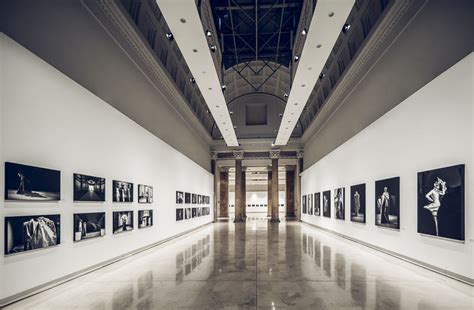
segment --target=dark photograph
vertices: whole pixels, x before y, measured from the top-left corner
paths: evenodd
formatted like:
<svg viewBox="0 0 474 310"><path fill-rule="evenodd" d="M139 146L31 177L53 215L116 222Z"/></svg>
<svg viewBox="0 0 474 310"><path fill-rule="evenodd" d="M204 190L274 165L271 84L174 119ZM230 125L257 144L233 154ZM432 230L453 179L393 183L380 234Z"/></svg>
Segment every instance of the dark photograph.
<svg viewBox="0 0 474 310"><path fill-rule="evenodd" d="M105 218L106 216L104 212L98 213L88 213L74 214L74 241L76 242L103 236L105 235Z"/></svg>
<svg viewBox="0 0 474 310"><path fill-rule="evenodd" d="M192 194L192 204L197 204L197 195L196 194Z"/></svg>
<svg viewBox="0 0 474 310"><path fill-rule="evenodd" d="M399 216L399 212L400 196L399 189L400 177L396 177L378 181L375 182L375 195L376 217L376 225L379 226L396 229L400 229Z"/></svg>
<svg viewBox="0 0 474 310"><path fill-rule="evenodd" d="M193 218L197 217L197 208L192 208L192 218Z"/></svg>
<svg viewBox="0 0 474 310"><path fill-rule="evenodd" d="M190 204L191 202L191 193L186 192L185 195L185 204Z"/></svg>
<svg viewBox="0 0 474 310"><path fill-rule="evenodd" d="M320 216L321 209L320 206L321 202L320 193L318 192L319 193L314 193L314 215L316 216Z"/></svg>
<svg viewBox="0 0 474 310"><path fill-rule="evenodd" d="M83 201L88 202L101 201L105 201L105 194L106 182L105 178L103 178L74 173L73 177L74 185L74 201Z"/></svg>
<svg viewBox="0 0 474 310"><path fill-rule="evenodd" d="M302 198L302 212L303 214L307 214L307 195L303 195Z"/></svg>
<svg viewBox="0 0 474 310"><path fill-rule="evenodd" d="M465 214L465 165L454 166L431 170L418 173L418 232L423 234L440 237L458 240L465 240L464 218Z"/></svg>
<svg viewBox="0 0 474 310"><path fill-rule="evenodd" d="M338 188L334 190L334 206L335 218L338 219L344 220L345 218L345 188Z"/></svg>
<svg viewBox="0 0 474 310"><path fill-rule="evenodd" d="M128 203L133 202L133 183L126 182L113 180L113 202L123 202Z"/></svg>
<svg viewBox="0 0 474 310"><path fill-rule="evenodd" d="M60 201L60 184L61 180L60 171L19 164L7 162L5 162L5 200L30 201Z"/></svg>
<svg viewBox="0 0 474 310"><path fill-rule="evenodd" d="M184 193L180 191L176 191L176 204L183 204L184 202Z"/></svg>
<svg viewBox="0 0 474 310"><path fill-rule="evenodd" d="M153 203L153 188L152 186L139 184L138 187L138 202L141 203Z"/></svg>
<svg viewBox="0 0 474 310"><path fill-rule="evenodd" d="M5 255L9 255L23 252L55 246L60 244L60 217L59 213L54 215L41 215L27 216L5 217Z"/></svg>
<svg viewBox="0 0 474 310"><path fill-rule="evenodd" d="M192 214L191 209L192 208L185 208L185 219L190 219L191 217L191 212Z"/></svg>
<svg viewBox="0 0 474 310"><path fill-rule="evenodd" d="M324 191L322 197L323 215L325 217L331 217L331 203L330 205L331 199L331 192L329 191Z"/></svg>
<svg viewBox="0 0 474 310"><path fill-rule="evenodd" d="M307 197L307 204L308 214L311 215L313 214L313 196L312 194L308 194Z"/></svg>
<svg viewBox="0 0 474 310"><path fill-rule="evenodd" d="M177 209L176 210L176 221L180 221L183 220L184 216L184 210L181 208Z"/></svg>
<svg viewBox="0 0 474 310"><path fill-rule="evenodd" d="M119 211L117 212L113 212L113 233L115 234L133 230L134 226L133 219L133 211Z"/></svg>
<svg viewBox="0 0 474 310"><path fill-rule="evenodd" d="M351 221L362 223L366 223L366 183L362 184L351 186L350 199L351 217Z"/></svg>
<svg viewBox="0 0 474 310"><path fill-rule="evenodd" d="M153 226L153 210L139 210L138 213L138 228L145 228Z"/></svg>

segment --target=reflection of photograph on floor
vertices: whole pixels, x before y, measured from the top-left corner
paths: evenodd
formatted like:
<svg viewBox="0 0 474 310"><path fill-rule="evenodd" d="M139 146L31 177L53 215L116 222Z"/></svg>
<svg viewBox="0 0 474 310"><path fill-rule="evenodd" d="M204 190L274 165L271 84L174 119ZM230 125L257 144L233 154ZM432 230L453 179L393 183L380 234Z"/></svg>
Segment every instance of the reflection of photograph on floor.
<svg viewBox="0 0 474 310"><path fill-rule="evenodd" d="M133 202L133 183L113 180L113 202Z"/></svg>
<svg viewBox="0 0 474 310"><path fill-rule="evenodd" d="M138 213L138 227L140 228L144 228L151 227L153 224L153 210L139 210Z"/></svg>
<svg viewBox="0 0 474 310"><path fill-rule="evenodd" d="M133 230L133 211L119 211L117 212L113 212L113 232L114 234Z"/></svg>
<svg viewBox="0 0 474 310"><path fill-rule="evenodd" d="M351 204L350 206L351 210L351 221L365 223L366 197L365 199L366 185L364 184L357 185L351 186L351 190L350 194Z"/></svg>
<svg viewBox="0 0 474 310"><path fill-rule="evenodd" d="M180 221L183 220L184 213L183 215L184 210L180 208L181 209L176 209L176 221Z"/></svg>
<svg viewBox="0 0 474 310"><path fill-rule="evenodd" d="M105 178L103 178L74 173L73 179L74 181L74 201L105 201Z"/></svg>
<svg viewBox="0 0 474 310"><path fill-rule="evenodd" d="M5 217L5 255L23 252L38 249L54 246L60 244L60 214L54 215L43 215L27 216Z"/></svg>
<svg viewBox="0 0 474 310"><path fill-rule="evenodd" d="M99 213L88 213L74 214L74 241L79 241L93 238L103 236L105 235L105 215L104 211Z"/></svg>
<svg viewBox="0 0 474 310"><path fill-rule="evenodd" d="M400 177L396 177L394 178L386 179L384 180L376 181L375 185L376 205L376 225L395 229L399 229L399 184Z"/></svg>
<svg viewBox="0 0 474 310"><path fill-rule="evenodd" d="M141 203L153 203L153 187L151 186L139 184L138 187L138 202Z"/></svg>
<svg viewBox="0 0 474 310"><path fill-rule="evenodd" d="M201 239L187 248L183 251L176 254L176 281L179 285L179 283L183 282L185 276L189 275L192 272L199 266L210 253L210 237L208 234L205 238Z"/></svg>
<svg viewBox="0 0 474 310"><path fill-rule="evenodd" d="M41 201L56 201L60 200L60 171L36 167L13 163L7 162L5 164L5 200Z"/></svg>

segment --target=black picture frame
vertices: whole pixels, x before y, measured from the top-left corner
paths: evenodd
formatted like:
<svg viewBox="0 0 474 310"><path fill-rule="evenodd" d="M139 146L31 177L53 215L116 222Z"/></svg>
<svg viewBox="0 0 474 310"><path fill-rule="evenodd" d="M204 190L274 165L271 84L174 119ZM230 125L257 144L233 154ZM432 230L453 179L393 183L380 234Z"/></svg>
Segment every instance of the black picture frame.
<svg viewBox="0 0 474 310"><path fill-rule="evenodd" d="M394 177L381 180L375 181L375 223L377 226L399 230L400 228L400 177Z"/></svg>
<svg viewBox="0 0 474 310"><path fill-rule="evenodd" d="M190 203L194 204L197 204L197 195L193 193L191 196L192 196L192 202Z"/></svg>
<svg viewBox="0 0 474 310"><path fill-rule="evenodd" d="M307 214L307 195L303 195L302 198L302 212L303 214Z"/></svg>
<svg viewBox="0 0 474 310"><path fill-rule="evenodd" d="M153 226L153 210L151 209L147 210L139 210L138 213L138 229L148 228Z"/></svg>
<svg viewBox="0 0 474 310"><path fill-rule="evenodd" d="M320 192L316 192L318 193L314 193L314 214L312 215L319 216L321 215L321 196Z"/></svg>
<svg viewBox="0 0 474 310"><path fill-rule="evenodd" d="M345 187L342 187L334 189L334 197L333 195L334 202L333 207L334 205L334 212L335 218L341 220L345 220Z"/></svg>
<svg viewBox="0 0 474 310"><path fill-rule="evenodd" d="M176 204L184 204L184 193L181 191L176 191Z"/></svg>
<svg viewBox="0 0 474 310"><path fill-rule="evenodd" d="M150 204L153 203L154 195L153 190L153 186L141 184L138 184L138 203Z"/></svg>
<svg viewBox="0 0 474 310"><path fill-rule="evenodd" d="M75 213L73 216L73 242L79 242L105 236L106 232L106 216L105 212L95 212L91 213Z"/></svg>
<svg viewBox="0 0 474 310"><path fill-rule="evenodd" d="M132 203L133 201L134 194L133 192L134 188L134 184L130 182L115 180L113 180L113 182L112 201L116 203Z"/></svg>
<svg viewBox="0 0 474 310"><path fill-rule="evenodd" d="M104 202L106 197L106 180L105 178L87 175L83 174L75 173L73 175L73 202Z"/></svg>
<svg viewBox="0 0 474 310"><path fill-rule="evenodd" d="M327 217L330 218L331 216L331 192L329 189L328 191L324 191L322 197L322 203L323 217Z"/></svg>
<svg viewBox="0 0 474 310"><path fill-rule="evenodd" d="M184 218L184 210L183 208L179 208L177 209L176 210L176 221L182 221Z"/></svg>
<svg viewBox="0 0 474 310"><path fill-rule="evenodd" d="M366 223L366 186L365 182L360 184L354 185L350 187L350 199L351 217L351 221L361 223Z"/></svg>
<svg viewBox="0 0 474 310"><path fill-rule="evenodd" d="M113 221L113 234L117 234L132 231L134 228L134 218L133 211L114 211L112 215Z"/></svg>
<svg viewBox="0 0 474 310"><path fill-rule="evenodd" d="M190 204L191 202L191 193L185 192L185 204Z"/></svg>

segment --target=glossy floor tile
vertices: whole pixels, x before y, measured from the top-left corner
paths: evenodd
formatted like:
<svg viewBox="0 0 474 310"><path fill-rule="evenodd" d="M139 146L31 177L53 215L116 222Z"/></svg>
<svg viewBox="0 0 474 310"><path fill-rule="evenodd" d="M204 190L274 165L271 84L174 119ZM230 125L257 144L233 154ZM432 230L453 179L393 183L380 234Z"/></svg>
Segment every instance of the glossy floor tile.
<svg viewBox="0 0 474 310"><path fill-rule="evenodd" d="M213 309L446 309L474 309L473 288L384 254L297 222L284 222L270 225L265 218L249 217L246 223L236 225L230 222L219 222L155 248L146 251L14 304L6 309Z"/></svg>

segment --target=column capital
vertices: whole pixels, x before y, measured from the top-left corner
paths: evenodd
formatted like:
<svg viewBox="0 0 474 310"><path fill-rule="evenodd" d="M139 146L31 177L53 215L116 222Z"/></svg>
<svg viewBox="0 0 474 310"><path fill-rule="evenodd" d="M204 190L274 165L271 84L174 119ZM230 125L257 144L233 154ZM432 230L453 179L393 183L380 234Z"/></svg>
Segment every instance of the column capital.
<svg viewBox="0 0 474 310"><path fill-rule="evenodd" d="M273 159L279 159L280 155L280 150L278 149L274 149L270 150L270 158Z"/></svg>
<svg viewBox="0 0 474 310"><path fill-rule="evenodd" d="M212 151L210 152L211 156L212 161L213 160L217 160L218 158L218 152Z"/></svg>
<svg viewBox="0 0 474 310"><path fill-rule="evenodd" d="M233 153L235 159L238 160L242 160L244 156L244 151L242 150L234 150Z"/></svg>
<svg viewBox="0 0 474 310"><path fill-rule="evenodd" d="M298 149L296 152L297 158L300 159L304 157L304 150L302 149Z"/></svg>

